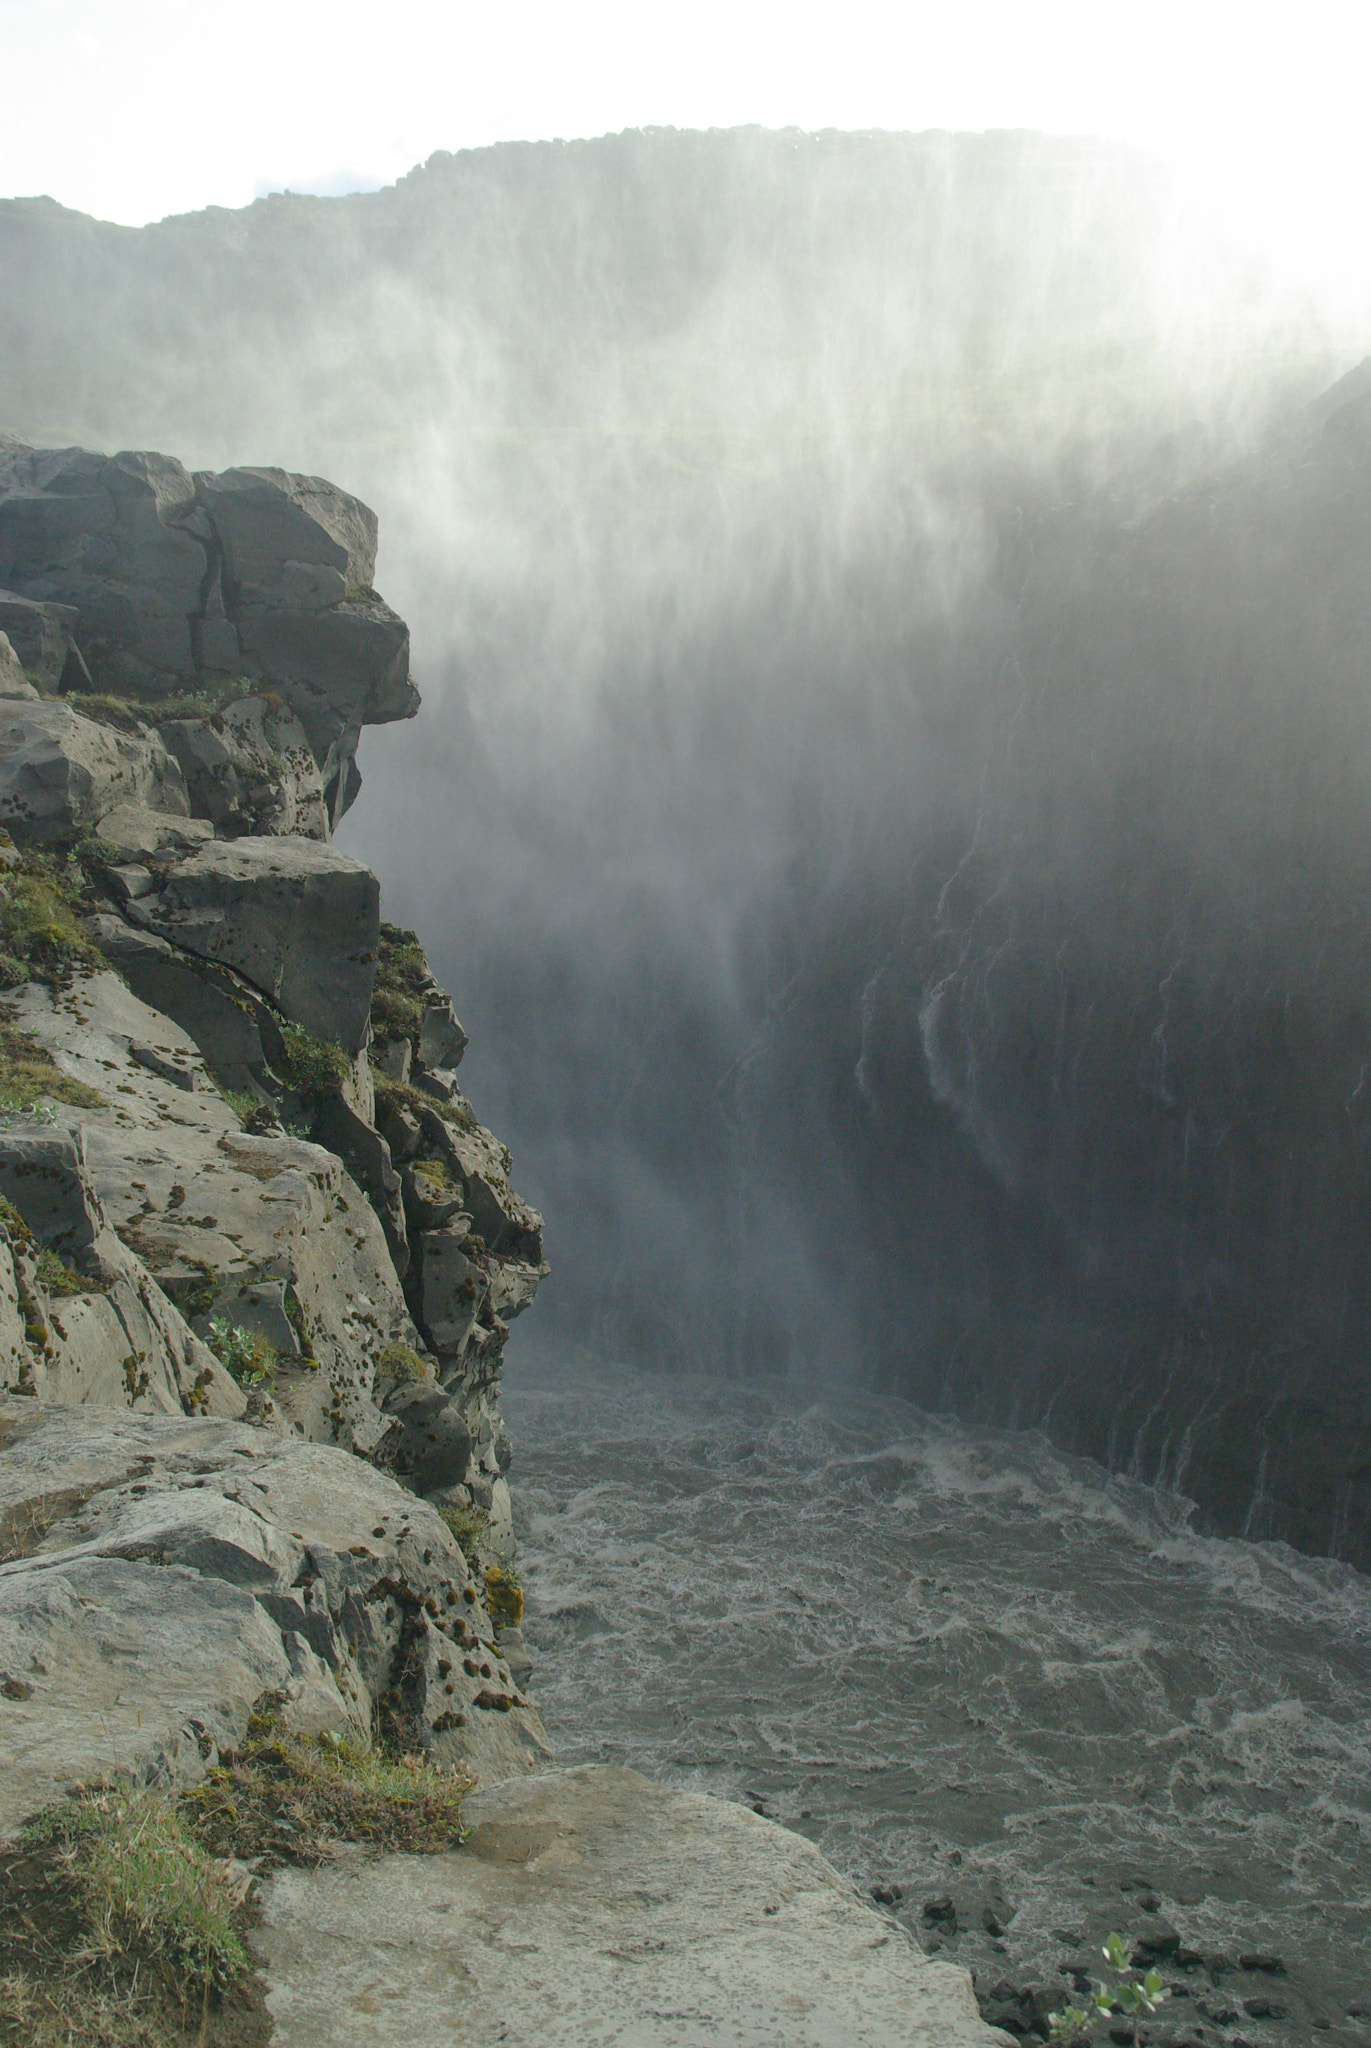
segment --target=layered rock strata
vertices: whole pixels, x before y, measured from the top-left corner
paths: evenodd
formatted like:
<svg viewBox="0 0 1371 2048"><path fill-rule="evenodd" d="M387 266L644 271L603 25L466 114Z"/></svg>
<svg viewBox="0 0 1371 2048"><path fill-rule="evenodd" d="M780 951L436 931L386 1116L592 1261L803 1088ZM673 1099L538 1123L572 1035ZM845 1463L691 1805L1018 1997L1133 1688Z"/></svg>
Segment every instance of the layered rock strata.
<svg viewBox="0 0 1371 2048"><path fill-rule="evenodd" d="M406 628L373 592L375 516L332 484L265 469L193 477L165 456L39 450L0 443L0 1143L0 1389L46 1402L173 1417L179 1446L218 1418L257 1427L223 1456L300 1457L304 1443L367 1459L376 1472L317 1484L377 1489L410 1516L452 1584L460 1577L441 1508L470 1532L468 1547L509 1542L508 1446L498 1384L508 1321L530 1303L544 1272L540 1219L510 1188L508 1153L479 1124L456 1084L466 1037L415 936L382 923L377 878L329 841L358 784L353 756L361 724L413 715ZM490 1747L485 1708L435 1698L410 1716L414 1741L473 1755ZM259 1564L213 1567L259 1602L287 1597L286 1554L258 1530ZM364 1676L334 1656L328 1681L363 1721L394 1678L395 1644ZM243 1667L274 1686L293 1654L257 1645ZM482 1685L490 1711L510 1709L498 1686ZM422 1605L433 1589L411 1570L406 1583ZM520 1705L532 1746L537 1717Z"/></svg>

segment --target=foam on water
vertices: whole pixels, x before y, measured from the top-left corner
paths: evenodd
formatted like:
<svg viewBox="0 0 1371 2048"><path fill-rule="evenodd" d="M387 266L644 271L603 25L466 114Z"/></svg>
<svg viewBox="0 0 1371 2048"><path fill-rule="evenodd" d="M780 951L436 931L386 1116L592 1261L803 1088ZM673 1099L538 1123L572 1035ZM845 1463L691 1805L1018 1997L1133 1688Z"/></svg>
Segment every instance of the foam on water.
<svg viewBox="0 0 1371 2048"><path fill-rule="evenodd" d="M769 1390L546 1361L511 1372L504 1402L518 1452L515 1492L536 1690L560 1761L624 1762L672 1782L751 1802L811 1838L862 1886L902 1887L901 1914L930 1942L921 1902L951 1894L960 1930L943 1944L984 1982L1001 1978L1060 1986L1062 1961L1143 1917L1135 1897L1151 1887L1189 1945L1208 1954L1273 1949L1287 1960L1287 2021L1241 2017L1247 2039L1304 2042L1311 2017L1331 2020L1330 2041L1368 2039L1371 2027L1347 2016L1371 1990L1371 1792L1371 1579L1276 1545L1198 1536L1186 1501L1057 1453L1038 1435L970 1431L897 1402L788 1386ZM1169 2018L1209 2023L1214 1987L1200 1972ZM1219 1978L1236 1999L1252 1999L1255 1983L1240 1971Z"/></svg>

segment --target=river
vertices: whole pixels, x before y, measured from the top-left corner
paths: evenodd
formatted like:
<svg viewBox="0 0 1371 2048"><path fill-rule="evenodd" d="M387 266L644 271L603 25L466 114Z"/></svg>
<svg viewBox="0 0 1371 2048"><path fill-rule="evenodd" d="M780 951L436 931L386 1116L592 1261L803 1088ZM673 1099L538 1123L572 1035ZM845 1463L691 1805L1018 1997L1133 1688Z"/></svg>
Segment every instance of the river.
<svg viewBox="0 0 1371 2048"><path fill-rule="evenodd" d="M893 1401L827 1388L658 1377L555 1353L521 1360L514 1345L505 1390L533 1687L560 1763L626 1763L665 1781L747 1802L804 1835L932 1948L972 1969L984 1998L1038 1986L1042 2007L1067 2001L1070 1966L1093 1965L1101 1937L1169 1920L1195 1960L1167 1965L1174 1991L1153 2040L1371 2043L1371 1578L1275 1544L1197 1534L1189 1502L1055 1451L1040 1435L972 1430ZM1281 1960L1283 1972L1240 1966L1254 1953Z"/></svg>

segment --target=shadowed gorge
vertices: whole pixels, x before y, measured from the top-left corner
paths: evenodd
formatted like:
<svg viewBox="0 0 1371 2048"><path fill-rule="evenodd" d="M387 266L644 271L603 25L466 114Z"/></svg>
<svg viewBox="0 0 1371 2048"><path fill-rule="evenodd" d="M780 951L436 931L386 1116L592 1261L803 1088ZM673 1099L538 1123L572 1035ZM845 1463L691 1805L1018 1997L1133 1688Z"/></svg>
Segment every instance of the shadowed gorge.
<svg viewBox="0 0 1371 2048"><path fill-rule="evenodd" d="M189 463L282 463L337 478L381 512L387 591L410 624L427 717L361 757L373 790L343 839L382 873L391 915L419 926L474 1035L468 1067L548 1221L558 1272L540 1322L663 1371L833 1372L987 1423L1045 1427L1061 1445L1193 1494L1217 1526L1366 1562L1371 1526L1366 1149L1371 1090L1366 935L1371 383L1352 369L1366 345L1186 222L1162 176L1121 148L1029 137L660 133L439 157L389 191L333 201L283 198L127 231L33 200L0 205L0 423L29 442L176 448Z"/></svg>

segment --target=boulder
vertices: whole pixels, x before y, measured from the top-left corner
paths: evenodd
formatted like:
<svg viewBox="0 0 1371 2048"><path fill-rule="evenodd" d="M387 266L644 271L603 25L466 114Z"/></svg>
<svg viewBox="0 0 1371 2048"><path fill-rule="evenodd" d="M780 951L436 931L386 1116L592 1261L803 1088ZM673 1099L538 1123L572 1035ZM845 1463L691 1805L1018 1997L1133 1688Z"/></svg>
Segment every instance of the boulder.
<svg viewBox="0 0 1371 2048"><path fill-rule="evenodd" d="M266 1691L288 1692L292 1717L311 1730L329 1726L365 1742L384 1704L408 1747L463 1761L489 1780L547 1762L539 1718L517 1692L465 1557L436 1511L385 1474L344 1452L239 1424L0 1400L0 1668L25 1674L33 1695L0 1709L0 1829L8 1831L73 1781L116 1770L175 1784L195 1781L219 1751L240 1744L252 1704Z"/></svg>
<svg viewBox="0 0 1371 2048"><path fill-rule="evenodd" d="M430 1005L425 1012L421 1026L418 1049L419 1062L426 1068L455 1070L459 1066L468 1042L468 1037L456 1016L451 1000L444 996L441 1002Z"/></svg>
<svg viewBox="0 0 1371 2048"><path fill-rule="evenodd" d="M87 1166L82 1131L12 1128L0 1133L0 1191L23 1218L24 1229L6 1225L0 1256L0 1386L71 1404L97 1403L178 1412L240 1415L246 1404L242 1392L154 1281L143 1263L111 1227ZM37 1257L41 1247L54 1253L75 1275L91 1279L90 1293L53 1293ZM18 1313L22 1343L13 1343L14 1313Z"/></svg>
<svg viewBox="0 0 1371 2048"><path fill-rule="evenodd" d="M472 1434L460 1407L443 1389L424 1385L400 1392L388 1404L389 1412L396 1418L397 1428L387 1451L394 1470L406 1478L417 1493L429 1494L449 1488L466 1480L473 1450Z"/></svg>
<svg viewBox="0 0 1371 2048"><path fill-rule="evenodd" d="M249 1093L267 1065L261 1029L272 1030L262 999L232 971L188 954L157 935L125 922L123 918L105 914L88 920L91 937L142 1003L165 1015L193 1041L209 1067L225 1085ZM154 878L147 869L115 870L115 877L137 874L148 884L126 885L128 901L152 892Z"/></svg>
<svg viewBox="0 0 1371 2048"><path fill-rule="evenodd" d="M369 869L336 849L313 840L289 837L211 842L170 871L160 892L132 906L136 920L186 951L237 971L310 1034L356 1052L366 1043L379 925L379 885Z"/></svg>
<svg viewBox="0 0 1371 2048"><path fill-rule="evenodd" d="M359 501L323 478L292 474L278 468L241 468L196 477L199 495L221 547L224 579L236 598L276 603L285 608L319 608L342 600L347 590L372 586L378 537L377 515Z"/></svg>
<svg viewBox="0 0 1371 2048"><path fill-rule="evenodd" d="M188 809L180 769L154 730L135 737L82 716L60 701L23 702L0 698L0 821L20 844L40 843L90 829L114 807L129 804L145 810L186 817Z"/></svg>
<svg viewBox="0 0 1371 2048"><path fill-rule="evenodd" d="M318 773L323 810L336 823L360 787L354 751L361 725L412 716L420 702L408 674L409 631L371 587L376 545L376 516L359 501L324 480L265 468L190 476L179 463L157 454L128 451L109 458L80 449L44 450L7 440L0 452L0 579L12 604L42 608L24 616L23 663L38 646L47 687L74 671L85 686L149 701L199 683L241 676L266 684L297 714ZM269 829L309 832L314 811L306 804Z"/></svg>
<svg viewBox="0 0 1371 2048"><path fill-rule="evenodd" d="M417 1239L416 1265L422 1305L422 1324L432 1349L442 1358L459 1358L483 1308L488 1291L485 1273L463 1250L468 1228L462 1227L420 1232Z"/></svg>
<svg viewBox="0 0 1371 2048"><path fill-rule="evenodd" d="M55 694L73 655L73 629L78 615L75 607L37 601L0 588L0 624L24 670L41 684L41 693ZM90 678L78 653L74 659L78 670L77 682L83 682L89 687Z"/></svg>
<svg viewBox="0 0 1371 2048"><path fill-rule="evenodd" d="M204 819L153 811L137 804L119 803L99 818L95 828L97 836L107 845L136 858L148 858L160 852L171 856L191 850L214 838L214 826Z"/></svg>
<svg viewBox="0 0 1371 2048"><path fill-rule="evenodd" d="M0 630L0 698L12 700L37 700L41 693L29 679L7 635Z"/></svg>

